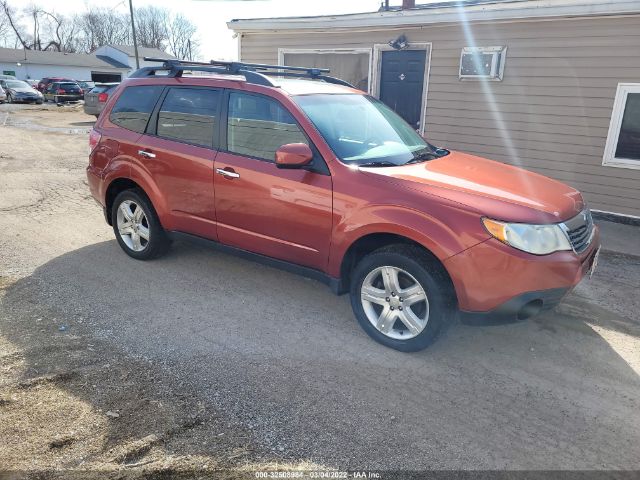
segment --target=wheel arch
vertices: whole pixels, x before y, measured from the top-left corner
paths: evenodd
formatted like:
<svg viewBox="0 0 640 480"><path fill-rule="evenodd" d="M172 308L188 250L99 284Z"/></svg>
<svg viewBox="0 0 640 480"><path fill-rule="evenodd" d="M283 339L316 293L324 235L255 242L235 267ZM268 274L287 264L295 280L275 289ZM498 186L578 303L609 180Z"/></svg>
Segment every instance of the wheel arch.
<svg viewBox="0 0 640 480"><path fill-rule="evenodd" d="M105 202L106 220L109 225L113 225L112 213L113 203L118 194L127 190L138 190L146 196L154 209L155 209L155 204L144 187L130 178L122 177L118 177L111 181L108 186L105 193Z"/></svg>
<svg viewBox="0 0 640 480"><path fill-rule="evenodd" d="M451 277L444 264L432 251L419 242L404 235L396 233L384 232L376 232L362 235L351 243L344 254L340 267L340 285L339 294L348 292L351 284L351 274L359 261L367 255L382 248L392 245L409 245L417 248L426 255L431 266L439 270L447 280L451 289L456 297L457 302L457 296L454 284Z"/></svg>

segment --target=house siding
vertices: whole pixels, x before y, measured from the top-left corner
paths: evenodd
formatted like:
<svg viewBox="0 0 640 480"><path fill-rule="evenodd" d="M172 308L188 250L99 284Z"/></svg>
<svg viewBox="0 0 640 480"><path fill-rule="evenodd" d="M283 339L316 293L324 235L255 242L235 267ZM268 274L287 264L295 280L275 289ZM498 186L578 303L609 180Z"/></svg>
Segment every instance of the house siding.
<svg viewBox="0 0 640 480"><path fill-rule="evenodd" d="M240 53L242 61L277 64L279 48L369 48L405 34L411 43L432 43L425 126L425 135L434 144L483 156L523 167L565 182L581 190L592 208L627 215L640 216L640 170L603 166L602 161L617 85L622 82L640 83L640 15L615 17L588 17L470 24L468 30L474 38L467 38L462 24L434 25L377 29L369 31L344 30L295 32L291 31L242 33ZM508 46L503 82L460 81L457 76L461 48L475 44L481 46L504 45Z"/></svg>

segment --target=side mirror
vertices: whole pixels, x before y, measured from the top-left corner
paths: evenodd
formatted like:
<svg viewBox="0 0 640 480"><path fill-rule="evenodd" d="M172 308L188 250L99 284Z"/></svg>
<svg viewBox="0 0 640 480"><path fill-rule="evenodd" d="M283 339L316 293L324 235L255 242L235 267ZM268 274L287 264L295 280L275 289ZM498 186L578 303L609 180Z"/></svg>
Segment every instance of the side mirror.
<svg viewBox="0 0 640 480"><path fill-rule="evenodd" d="M313 158L313 153L308 145L301 143L284 144L275 152L275 163L278 168L289 169L301 168L310 164Z"/></svg>

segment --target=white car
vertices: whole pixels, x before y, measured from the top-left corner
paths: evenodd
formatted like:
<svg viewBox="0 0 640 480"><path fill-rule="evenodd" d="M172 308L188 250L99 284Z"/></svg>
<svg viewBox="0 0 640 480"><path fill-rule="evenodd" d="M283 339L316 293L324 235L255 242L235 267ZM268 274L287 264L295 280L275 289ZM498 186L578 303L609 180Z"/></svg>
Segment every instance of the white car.
<svg viewBox="0 0 640 480"><path fill-rule="evenodd" d="M6 93L2 87L0 85L0 103L5 103L7 99L7 97Z"/></svg>

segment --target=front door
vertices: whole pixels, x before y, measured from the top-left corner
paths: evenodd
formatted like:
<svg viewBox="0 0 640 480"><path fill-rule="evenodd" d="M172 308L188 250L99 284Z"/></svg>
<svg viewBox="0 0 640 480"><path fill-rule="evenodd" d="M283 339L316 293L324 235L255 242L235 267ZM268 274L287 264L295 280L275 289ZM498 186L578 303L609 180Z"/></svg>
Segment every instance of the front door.
<svg viewBox="0 0 640 480"><path fill-rule="evenodd" d="M332 182L328 172L317 169L278 169L275 164L275 152L282 144L310 142L293 117L279 102L265 96L240 92L230 92L228 99L228 116L226 132L226 151L220 151L215 160L214 186L218 236L220 242L253 252L321 270L327 265L332 223ZM313 162L322 162L321 157Z"/></svg>
<svg viewBox="0 0 640 480"><path fill-rule="evenodd" d="M379 98L390 107L416 129L420 129L423 90L426 61L426 50L421 50L382 51L381 62L380 89Z"/></svg>

